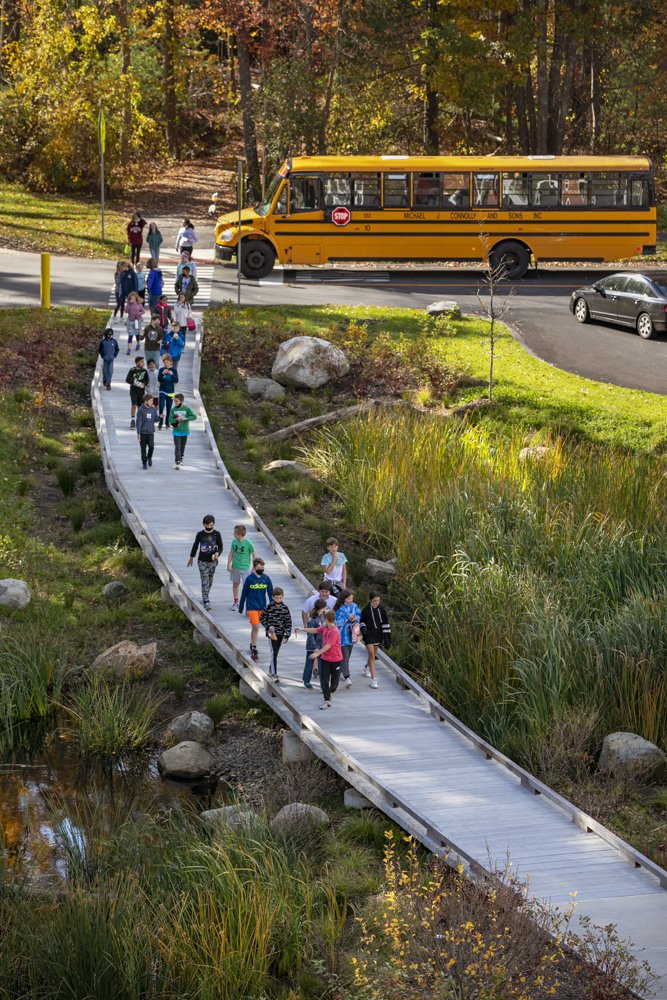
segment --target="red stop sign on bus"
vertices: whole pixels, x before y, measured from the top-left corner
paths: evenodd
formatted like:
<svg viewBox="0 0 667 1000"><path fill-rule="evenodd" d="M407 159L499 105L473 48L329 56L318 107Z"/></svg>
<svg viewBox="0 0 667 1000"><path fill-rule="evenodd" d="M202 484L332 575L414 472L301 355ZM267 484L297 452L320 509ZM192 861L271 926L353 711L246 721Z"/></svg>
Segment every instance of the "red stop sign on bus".
<svg viewBox="0 0 667 1000"><path fill-rule="evenodd" d="M331 214L331 218L333 223L338 226L345 226L351 221L351 214L350 209L344 206L339 206L334 208Z"/></svg>

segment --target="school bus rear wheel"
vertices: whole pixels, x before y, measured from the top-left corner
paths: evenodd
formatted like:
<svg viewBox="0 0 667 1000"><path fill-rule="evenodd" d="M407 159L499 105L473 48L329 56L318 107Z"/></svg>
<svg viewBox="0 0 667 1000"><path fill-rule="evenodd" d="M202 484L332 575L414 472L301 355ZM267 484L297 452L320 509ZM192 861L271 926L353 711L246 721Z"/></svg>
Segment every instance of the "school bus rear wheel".
<svg viewBox="0 0 667 1000"><path fill-rule="evenodd" d="M495 246L489 255L489 262L491 267L499 276L511 280L516 280L526 275L530 262L530 254L528 249L522 244L516 241L505 241Z"/></svg>
<svg viewBox="0 0 667 1000"><path fill-rule="evenodd" d="M242 244L242 253L241 270L244 276L251 279L257 279L267 276L274 268L275 256L272 246L264 240L245 240Z"/></svg>

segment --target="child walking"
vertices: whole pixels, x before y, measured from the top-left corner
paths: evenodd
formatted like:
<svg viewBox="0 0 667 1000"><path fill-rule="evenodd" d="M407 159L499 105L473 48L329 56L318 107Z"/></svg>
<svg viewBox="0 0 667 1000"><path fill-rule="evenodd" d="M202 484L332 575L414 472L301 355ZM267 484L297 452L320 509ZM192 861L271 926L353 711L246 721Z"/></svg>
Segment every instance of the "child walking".
<svg viewBox="0 0 667 1000"><path fill-rule="evenodd" d="M375 592L371 592L369 596L369 602L361 612L360 625L363 641L366 647L368 662L364 670L364 676L371 677L370 688L378 689L378 682L376 677L375 662L378 649L381 645L388 649L391 644L391 632L386 611L381 604L381 596Z"/></svg>
<svg viewBox="0 0 667 1000"><path fill-rule="evenodd" d="M142 305L145 305L146 281L147 276L142 263L138 262L135 269L137 284L137 291Z"/></svg>
<svg viewBox="0 0 667 1000"><path fill-rule="evenodd" d="M164 335L166 335L174 318L171 306L168 303L167 296L163 293L159 298L158 304L155 311L159 317L159 321Z"/></svg>
<svg viewBox="0 0 667 1000"><path fill-rule="evenodd" d="M158 366L161 359L161 349L163 333L158 314L156 312L152 317L149 325L144 328L142 338L144 342L144 354L147 362L154 361Z"/></svg>
<svg viewBox="0 0 667 1000"><path fill-rule="evenodd" d="M324 579L330 581L332 588L332 595L337 596L340 591L346 588L347 576L347 559L344 553L340 552L338 538L331 537L326 541L327 551L321 560L321 565L324 569Z"/></svg>
<svg viewBox="0 0 667 1000"><path fill-rule="evenodd" d="M284 592L279 586L273 589L273 597L271 601L260 613L260 623L265 629L270 648L269 674L275 683L279 683L277 668L278 654L282 643L287 643L292 632L292 621L289 609L284 603Z"/></svg>
<svg viewBox="0 0 667 1000"><path fill-rule="evenodd" d="M178 363L182 355L185 345L185 337L180 332L175 322L172 331L163 339L161 350L163 354L170 354L174 368L178 369Z"/></svg>
<svg viewBox="0 0 667 1000"><path fill-rule="evenodd" d="M253 560L253 570L245 580L241 594L238 611L242 615L246 606L247 614L251 627L250 650L251 657L255 662L260 658L257 649L257 641L260 622L261 612L273 598L273 585L269 576L264 572L265 564L261 558L257 557Z"/></svg>
<svg viewBox="0 0 667 1000"><path fill-rule="evenodd" d="M192 566L195 555L197 555L197 563L200 575L201 584L202 602L206 611L211 611L211 606L209 596L218 562L223 550L223 544L220 532L215 529L215 519L213 515L208 514L203 517L203 530L199 531L195 537L187 564L188 568Z"/></svg>
<svg viewBox="0 0 667 1000"><path fill-rule="evenodd" d="M155 361L151 358L148 362L146 368L148 377L147 386L147 393L150 393L153 401L153 408L155 416L155 424L157 424L158 418L158 406L160 389L159 382L159 373Z"/></svg>
<svg viewBox="0 0 667 1000"><path fill-rule="evenodd" d="M131 415L130 429L135 429L135 415L138 407L142 405L148 381L148 374L145 368L145 362L143 356L140 356L135 359L135 365L128 371L125 381L130 387Z"/></svg>
<svg viewBox="0 0 667 1000"><path fill-rule="evenodd" d="M145 311L140 299L138 292L132 291L127 298L125 309L126 313L126 325L128 340L127 354L131 353L133 337L136 337L136 350L139 351L141 337L140 328L141 318Z"/></svg>
<svg viewBox="0 0 667 1000"><path fill-rule="evenodd" d="M255 551L253 543L246 538L247 530L245 525L235 525L227 563L227 567L232 585L233 597L232 611L238 611L239 599L239 588L243 586L250 570L252 557Z"/></svg>
<svg viewBox="0 0 667 1000"><path fill-rule="evenodd" d="M338 596L334 610L335 616L335 624L339 629L341 637L342 667L342 674L345 680L345 687L349 689L352 685L350 674L349 663L354 641L352 635L352 627L360 622L361 612L359 607L354 601L354 594L348 590L342 590Z"/></svg>
<svg viewBox="0 0 667 1000"><path fill-rule="evenodd" d="M183 462L183 458L190 429L190 422L197 419L197 415L191 408L184 404L184 394L175 394L174 402L169 419L169 423L172 428L174 444L175 460L175 469L179 469Z"/></svg>
<svg viewBox="0 0 667 1000"><path fill-rule="evenodd" d="M311 655L315 650L321 650L322 644L322 635L316 631L324 624L323 614L326 609L326 601L321 598L316 598L311 610L305 627L312 631L307 632L306 641L306 656L303 674L303 682L305 687L309 689L313 688L311 681L313 674L314 661Z"/></svg>
<svg viewBox="0 0 667 1000"><path fill-rule="evenodd" d="M156 223L152 221L149 225L147 237L146 241L148 245L151 259L155 262L156 265L159 264L160 248L163 241L163 237Z"/></svg>
<svg viewBox="0 0 667 1000"><path fill-rule="evenodd" d="M178 374L172 363L171 357L168 354L163 357L163 367L160 368L158 374L158 380L160 388L159 397L159 416L158 429L161 430L164 424L164 414L166 410L166 419L168 424L174 396L174 390L175 386L178 382Z"/></svg>
<svg viewBox="0 0 667 1000"><path fill-rule="evenodd" d="M111 383L113 375L114 362L119 352L119 346L117 341L114 336L113 328L109 327L104 331L104 335L99 345L98 352L103 361L102 372L102 381L107 391L111 391Z"/></svg>
<svg viewBox="0 0 667 1000"><path fill-rule="evenodd" d="M150 393L146 393L137 413L136 420L137 437L139 442L142 465L144 470L151 466L154 449L154 439L156 416L153 397Z"/></svg>
<svg viewBox="0 0 667 1000"><path fill-rule="evenodd" d="M300 630L310 634L318 634L322 636L322 645L320 649L315 649L310 655L311 659L319 661L319 668L320 684L324 700L319 709L324 710L331 708L331 697L338 687L340 676L342 657L339 631L335 624L335 611L324 611L324 624L314 629L307 628L295 629L295 636Z"/></svg>

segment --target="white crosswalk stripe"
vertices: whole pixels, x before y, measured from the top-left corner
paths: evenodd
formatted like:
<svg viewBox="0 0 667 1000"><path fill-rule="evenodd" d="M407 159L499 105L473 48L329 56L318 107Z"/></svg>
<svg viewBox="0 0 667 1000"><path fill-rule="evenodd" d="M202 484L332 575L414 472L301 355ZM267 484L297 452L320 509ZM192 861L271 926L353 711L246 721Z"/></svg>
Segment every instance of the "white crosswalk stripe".
<svg viewBox="0 0 667 1000"><path fill-rule="evenodd" d="M199 310L210 306L214 265L198 264L196 278L199 288L193 304L194 309ZM170 305L174 305L177 298L175 290L176 272L177 264L173 263L160 265L164 281L164 291ZM115 293L113 285L107 302L110 308L115 308Z"/></svg>

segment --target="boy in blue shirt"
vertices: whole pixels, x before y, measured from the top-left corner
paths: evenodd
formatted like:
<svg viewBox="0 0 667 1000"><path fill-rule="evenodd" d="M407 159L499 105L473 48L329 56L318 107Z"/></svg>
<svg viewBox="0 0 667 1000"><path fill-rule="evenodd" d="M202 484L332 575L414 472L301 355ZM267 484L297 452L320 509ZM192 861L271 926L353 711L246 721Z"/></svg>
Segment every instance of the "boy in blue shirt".
<svg viewBox="0 0 667 1000"><path fill-rule="evenodd" d="M265 562L257 556L253 561L253 571L249 574L244 583L239 604L239 613L243 615L244 607L247 611L247 616L251 625L250 651L251 657L256 662L259 658L257 648L257 643L261 613L273 598L273 585L271 580L264 572Z"/></svg>

